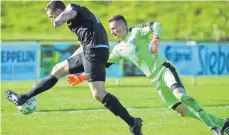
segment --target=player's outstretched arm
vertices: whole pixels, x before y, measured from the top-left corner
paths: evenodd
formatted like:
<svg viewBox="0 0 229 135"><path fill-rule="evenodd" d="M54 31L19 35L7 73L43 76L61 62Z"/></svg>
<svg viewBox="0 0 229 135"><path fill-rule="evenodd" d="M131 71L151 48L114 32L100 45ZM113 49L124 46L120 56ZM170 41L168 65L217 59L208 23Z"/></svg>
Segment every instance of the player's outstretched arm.
<svg viewBox="0 0 229 135"><path fill-rule="evenodd" d="M153 53L154 55L156 53L158 48L160 35L162 30L162 26L160 22L154 22L152 26L151 24L151 29L153 33L153 35L152 39L150 43L149 51Z"/></svg>

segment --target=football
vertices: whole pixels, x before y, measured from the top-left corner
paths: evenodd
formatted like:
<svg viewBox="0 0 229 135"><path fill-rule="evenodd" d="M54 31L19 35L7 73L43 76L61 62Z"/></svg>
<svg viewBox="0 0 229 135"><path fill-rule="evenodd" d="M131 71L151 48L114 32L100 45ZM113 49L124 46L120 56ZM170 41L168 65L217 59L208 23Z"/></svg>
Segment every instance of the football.
<svg viewBox="0 0 229 135"><path fill-rule="evenodd" d="M36 107L36 99L33 97L31 98L24 103L23 105L19 106L17 106L18 111L25 115L27 115L31 114L35 111Z"/></svg>

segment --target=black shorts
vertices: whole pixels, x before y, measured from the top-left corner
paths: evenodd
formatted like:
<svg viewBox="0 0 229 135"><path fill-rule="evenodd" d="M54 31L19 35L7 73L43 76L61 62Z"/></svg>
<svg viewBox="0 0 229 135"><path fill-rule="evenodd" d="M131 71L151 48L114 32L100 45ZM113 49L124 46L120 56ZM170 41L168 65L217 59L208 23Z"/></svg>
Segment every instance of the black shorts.
<svg viewBox="0 0 229 135"><path fill-rule="evenodd" d="M66 61L68 61L69 69L70 74L79 73L85 72L86 76L87 76L88 82L103 81L105 82L106 75L105 68L105 64L107 61L109 57L109 48L102 47L100 48L91 48L85 51L85 50L81 53L71 57Z"/></svg>

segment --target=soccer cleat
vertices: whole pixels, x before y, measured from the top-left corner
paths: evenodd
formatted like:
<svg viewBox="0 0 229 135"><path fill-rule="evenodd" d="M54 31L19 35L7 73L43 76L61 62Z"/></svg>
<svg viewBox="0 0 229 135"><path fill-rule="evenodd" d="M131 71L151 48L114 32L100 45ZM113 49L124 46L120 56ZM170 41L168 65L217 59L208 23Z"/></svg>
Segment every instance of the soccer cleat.
<svg viewBox="0 0 229 135"><path fill-rule="evenodd" d="M23 99L22 99L19 94L16 93L12 91L8 90L6 90L5 93L6 98L17 106L22 105L27 101Z"/></svg>
<svg viewBox="0 0 229 135"><path fill-rule="evenodd" d="M225 135L229 135L229 118L226 118L225 121L225 123L222 129L222 131L223 131L227 134Z"/></svg>
<svg viewBox="0 0 229 135"><path fill-rule="evenodd" d="M143 135L141 129L142 125L142 121L143 122L141 118L134 118L134 127L133 125L130 129L130 132L134 135Z"/></svg>
<svg viewBox="0 0 229 135"><path fill-rule="evenodd" d="M223 135L223 132L219 127L215 126L212 128L211 129L212 133L214 133L214 135Z"/></svg>

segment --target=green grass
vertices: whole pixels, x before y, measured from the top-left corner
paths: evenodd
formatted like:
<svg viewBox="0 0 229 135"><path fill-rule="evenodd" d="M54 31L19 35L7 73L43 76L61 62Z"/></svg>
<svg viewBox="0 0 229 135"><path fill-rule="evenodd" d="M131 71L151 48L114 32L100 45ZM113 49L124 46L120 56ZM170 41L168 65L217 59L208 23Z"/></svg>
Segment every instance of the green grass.
<svg viewBox="0 0 229 135"><path fill-rule="evenodd" d="M122 14L126 19L130 27L140 23L146 23L150 21L160 21L163 26L162 40L185 40L189 39L198 40L229 40L229 11L228 13L229 1L223 1L173 1L105 1L65 1L66 4L72 3L76 3L87 7L98 17L105 27L109 37L109 40L115 40L109 31L108 21L114 14ZM54 29L44 10L47 2L43 1L3 1L1 4L1 26L2 38L3 40L16 39L30 39L34 40L39 39L67 39L76 40L75 36L68 30L67 26L63 26L57 29Z"/></svg>
<svg viewBox="0 0 229 135"><path fill-rule="evenodd" d="M34 85L32 81L5 82L1 82L1 128L2 135L129 135L128 127L120 118L116 117L102 106L99 102L95 101L92 97L89 89L86 83L81 84L75 87L68 86L64 80L62 80L50 90L36 97L37 101L37 109L35 113L31 115L23 115L18 112L13 104L7 101L4 96L5 89L9 88L20 93L27 91ZM115 79L108 79L107 84L107 90L117 96L123 104L133 116L142 117L144 120L143 132L147 135L210 135L211 133L208 128L198 121L190 118L183 118L181 117L173 111L168 109L159 97L156 91L145 77L131 77L127 78L122 78L120 86L114 85ZM185 77L184 81L187 92L201 104L205 110L220 117L229 117L229 79L228 75L223 77L198 77L196 85L191 85L191 77Z"/></svg>

